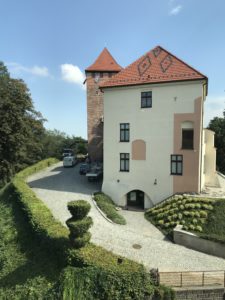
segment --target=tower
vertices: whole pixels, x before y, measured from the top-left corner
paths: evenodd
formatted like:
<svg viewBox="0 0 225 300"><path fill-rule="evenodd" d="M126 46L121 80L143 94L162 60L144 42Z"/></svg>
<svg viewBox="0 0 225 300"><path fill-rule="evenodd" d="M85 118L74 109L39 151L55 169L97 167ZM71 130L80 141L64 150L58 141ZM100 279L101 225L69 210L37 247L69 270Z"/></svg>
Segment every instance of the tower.
<svg viewBox="0 0 225 300"><path fill-rule="evenodd" d="M104 48L94 63L85 70L86 77L87 93L87 114L88 136L88 152L90 157L92 161L102 161L103 159L103 109L103 93L99 88L99 84L106 80L110 78L115 74L119 72L122 68L117 63L110 53L107 48Z"/></svg>

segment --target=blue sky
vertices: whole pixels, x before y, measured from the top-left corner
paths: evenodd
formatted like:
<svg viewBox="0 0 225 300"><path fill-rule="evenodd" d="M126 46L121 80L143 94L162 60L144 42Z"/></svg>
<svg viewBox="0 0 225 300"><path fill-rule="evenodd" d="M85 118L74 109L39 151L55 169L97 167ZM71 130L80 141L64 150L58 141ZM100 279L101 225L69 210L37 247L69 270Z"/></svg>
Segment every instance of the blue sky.
<svg viewBox="0 0 225 300"><path fill-rule="evenodd" d="M0 58L8 67L12 76L24 79L30 89L35 108L41 112L48 121L45 126L51 129L55 128L68 134L86 137L86 94L82 82L84 78L84 69L92 63L102 50L106 46L120 65L126 66L157 45L162 46L209 77L209 92L205 108L205 124L212 118L217 115L221 116L225 106L225 0L219 0L94 0L86 0L82 1L68 0L0 0Z"/></svg>

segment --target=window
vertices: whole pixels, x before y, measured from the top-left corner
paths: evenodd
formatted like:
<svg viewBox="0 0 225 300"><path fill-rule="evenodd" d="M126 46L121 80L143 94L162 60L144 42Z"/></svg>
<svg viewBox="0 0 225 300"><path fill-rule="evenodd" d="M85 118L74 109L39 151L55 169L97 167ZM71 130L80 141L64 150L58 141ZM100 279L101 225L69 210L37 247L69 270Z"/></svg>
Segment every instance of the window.
<svg viewBox="0 0 225 300"><path fill-rule="evenodd" d="M149 92L141 92L141 108L145 108L152 107L152 91L147 91Z"/></svg>
<svg viewBox="0 0 225 300"><path fill-rule="evenodd" d="M194 133L193 129L182 129L182 149L194 149Z"/></svg>
<svg viewBox="0 0 225 300"><path fill-rule="evenodd" d="M120 171L129 172L129 153L120 153Z"/></svg>
<svg viewBox="0 0 225 300"><path fill-rule="evenodd" d="M120 142L129 142L129 135L130 131L129 127L129 123L121 123L120 126Z"/></svg>
<svg viewBox="0 0 225 300"><path fill-rule="evenodd" d="M171 155L171 175L182 175L183 171L183 156L181 155Z"/></svg>

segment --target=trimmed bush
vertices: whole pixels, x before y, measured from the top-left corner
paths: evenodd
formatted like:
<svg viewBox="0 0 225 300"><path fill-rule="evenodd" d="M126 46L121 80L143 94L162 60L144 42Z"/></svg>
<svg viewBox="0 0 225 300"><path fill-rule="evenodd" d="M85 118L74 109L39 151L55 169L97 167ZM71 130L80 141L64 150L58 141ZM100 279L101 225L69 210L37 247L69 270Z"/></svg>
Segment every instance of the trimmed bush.
<svg viewBox="0 0 225 300"><path fill-rule="evenodd" d="M74 237L74 236L70 234L69 237L73 247L77 249L83 247L89 242L91 238L91 233L89 232L87 232L85 233L80 236Z"/></svg>
<svg viewBox="0 0 225 300"><path fill-rule="evenodd" d="M172 197L167 199L163 202L153 208L146 211L145 214L146 219L153 223L154 225L158 226L160 230L170 238L172 235L173 228L177 225L184 225L183 229L194 231L199 234L203 235L204 230L201 226L206 224L209 214L214 214L214 208L218 200L216 199L212 199L196 197L191 197L187 195L180 197L180 195L176 195ZM213 233L215 239L216 233Z"/></svg>
<svg viewBox="0 0 225 300"><path fill-rule="evenodd" d="M44 204L41 200L37 198L35 194L29 187L24 180L25 180L26 176L30 175L34 172L39 171L44 168L56 162L53 158L49 160L46 160L28 168L18 173L14 178L11 183L11 188L15 198L20 205L23 210L31 229L45 249L57 255L59 259L59 261L63 262L66 260L65 255L67 249L69 245L68 230L59 222L55 220L52 214L48 208Z"/></svg>
<svg viewBox="0 0 225 300"><path fill-rule="evenodd" d="M70 230L71 227L71 233L73 233L75 237L76 236L80 236L87 232L87 231L91 226L93 223L92 218L90 217L86 217L81 220L74 221L74 218L71 218L66 221L66 223Z"/></svg>
<svg viewBox="0 0 225 300"><path fill-rule="evenodd" d="M126 225L126 221L123 216L119 214L114 203L111 198L103 193L97 193L94 195L94 199L98 207L105 213L107 217L115 223L122 225Z"/></svg>
<svg viewBox="0 0 225 300"><path fill-rule="evenodd" d="M68 203L67 207L73 217L76 221L79 220L83 219L89 212L91 208L90 204L87 201L83 200L78 200L76 201L72 201Z"/></svg>
<svg viewBox="0 0 225 300"><path fill-rule="evenodd" d="M75 300L73 299L81 300L85 299L102 300L111 299L116 300L120 300L124 299L129 300L135 300L146 299L150 297L154 294L154 287L150 280L150 276L143 271L135 272L119 272L111 269L107 270L96 267L78 268L67 267L61 277L59 290L62 291L60 297L64 300Z"/></svg>
<svg viewBox="0 0 225 300"><path fill-rule="evenodd" d="M66 223L69 228L70 232L69 237L71 245L75 248L79 248L83 247L90 241L91 235L87 230L88 230L93 223L91 217L86 217L86 216L90 210L91 206L90 205L87 201L83 200L76 200L78 201L73 201L69 202L67 206L69 211L72 215L72 218L68 219Z"/></svg>

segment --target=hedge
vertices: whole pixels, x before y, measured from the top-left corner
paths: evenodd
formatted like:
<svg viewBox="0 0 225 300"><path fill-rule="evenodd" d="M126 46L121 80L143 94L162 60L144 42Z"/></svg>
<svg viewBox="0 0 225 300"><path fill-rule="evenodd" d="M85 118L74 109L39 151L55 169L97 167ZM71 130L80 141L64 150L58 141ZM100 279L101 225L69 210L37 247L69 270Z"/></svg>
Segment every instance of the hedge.
<svg viewBox="0 0 225 300"><path fill-rule="evenodd" d="M26 176L30 175L35 172L40 170L56 162L56 159L50 159L41 162L18 173L11 182L12 190L18 202L21 206L24 212L31 229L34 234L40 241L45 248L59 257L60 261L65 261L66 257L65 256L66 250L69 246L69 241L68 237L69 233L68 229L59 222L55 220L51 212L29 187L25 181Z"/></svg>
<svg viewBox="0 0 225 300"><path fill-rule="evenodd" d="M89 212L91 208L90 204L84 200L79 200L75 201L70 201L67 206L68 208L68 209L73 217L74 218L77 220L80 220L84 218Z"/></svg>
<svg viewBox="0 0 225 300"><path fill-rule="evenodd" d="M129 300L171 300L175 299L175 293L170 288L163 286L155 287L152 283L148 274L141 270L139 272L117 271L111 269L107 270L95 267L79 268L67 267L61 275L57 290L60 299L65 300L120 300L124 299Z"/></svg>
<svg viewBox="0 0 225 300"><path fill-rule="evenodd" d="M115 300L127 299L134 300L147 299L147 297L153 295L154 291L154 287L151 282L148 274L142 271L134 273L126 272L121 272L96 268L97 267L79 268L67 267L61 277L60 284L61 298L67 300L82 300L87 299L106 300L110 299Z"/></svg>
<svg viewBox="0 0 225 300"><path fill-rule="evenodd" d="M103 193L95 193L94 196L94 200L95 200L98 207L105 213L107 217L115 223L123 225L127 224L126 223L126 221L122 215L121 215L117 212L115 204L109 196Z"/></svg>

